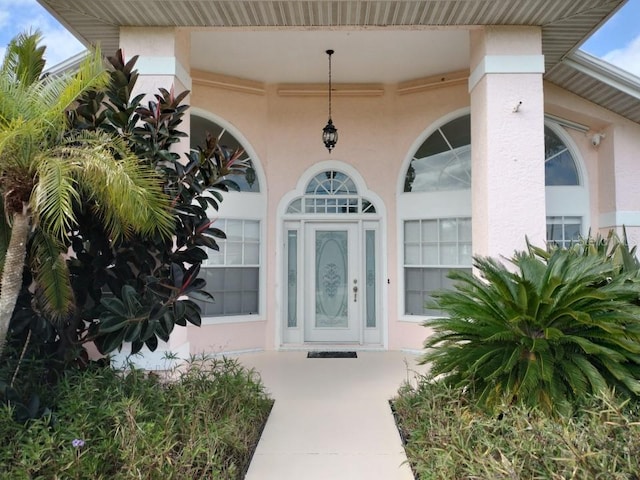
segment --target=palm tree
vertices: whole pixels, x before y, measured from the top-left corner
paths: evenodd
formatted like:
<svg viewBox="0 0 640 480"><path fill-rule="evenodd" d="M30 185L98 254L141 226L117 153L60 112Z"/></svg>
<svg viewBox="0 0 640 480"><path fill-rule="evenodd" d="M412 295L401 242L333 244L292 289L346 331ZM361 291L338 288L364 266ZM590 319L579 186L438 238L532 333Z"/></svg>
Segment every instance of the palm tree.
<svg viewBox="0 0 640 480"><path fill-rule="evenodd" d="M0 282L0 354L4 346L9 324L22 283L28 243L37 299L42 309L54 320L65 317L73 309L73 296L63 255L69 251L68 235L75 225L74 207L82 202L91 204L96 216L102 220L107 234L114 242L133 233L148 234L155 232L170 236L174 227L169 202L162 192L159 180L154 172L141 164L119 138L102 133L69 133L67 111L79 96L91 89L101 88L109 81L99 50L90 53L74 75L43 76L45 47L40 46L41 34L37 32L21 34L10 42L0 69L0 183L1 205L11 233L4 257ZM5 242L0 241L0 250Z"/></svg>

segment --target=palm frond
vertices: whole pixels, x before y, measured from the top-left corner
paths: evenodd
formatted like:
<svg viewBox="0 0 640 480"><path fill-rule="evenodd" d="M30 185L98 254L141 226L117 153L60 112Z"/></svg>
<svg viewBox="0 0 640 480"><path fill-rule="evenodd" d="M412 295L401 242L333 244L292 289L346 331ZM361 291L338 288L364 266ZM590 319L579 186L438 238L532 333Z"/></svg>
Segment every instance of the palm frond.
<svg viewBox="0 0 640 480"><path fill-rule="evenodd" d="M47 47L39 45L42 39L42 34L37 30L35 31L22 33L18 35L10 41L6 49L4 58L0 67L0 75L12 79L15 83L23 85L29 85L37 81L41 78L45 63L44 53Z"/></svg>
<svg viewBox="0 0 640 480"><path fill-rule="evenodd" d="M64 318L73 310L73 294L67 264L63 254L68 250L57 240L47 235L42 229L37 229L33 239L32 268L35 273L36 295L40 305L49 316L56 321Z"/></svg>

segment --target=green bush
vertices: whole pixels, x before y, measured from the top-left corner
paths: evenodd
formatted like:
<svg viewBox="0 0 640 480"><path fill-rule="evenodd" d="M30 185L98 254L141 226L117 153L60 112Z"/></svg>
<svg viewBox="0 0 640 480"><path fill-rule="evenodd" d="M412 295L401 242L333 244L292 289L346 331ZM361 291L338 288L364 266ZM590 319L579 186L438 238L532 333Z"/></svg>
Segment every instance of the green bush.
<svg viewBox="0 0 640 480"><path fill-rule="evenodd" d="M640 394L640 308L636 305L639 289L637 272L624 272L605 255L586 255L578 249L555 249L544 256L532 246L528 252L517 253L511 260L512 269L493 259L477 257L473 261L479 277L457 271L450 276L457 281L454 290L436 293L436 307L448 316L425 322L436 331L425 343L427 351L421 360L431 363L433 375L443 375L448 384L467 388L480 405L490 408L520 402L549 411L569 411L573 403L587 394L597 394L612 387L624 395L636 396Z"/></svg>
<svg viewBox="0 0 640 480"><path fill-rule="evenodd" d="M272 404L255 373L244 369L236 361L226 359L193 361L174 381L164 381L159 377L136 369L125 372L102 368L67 374L57 385L55 403L55 417L50 416L21 425L12 420L13 411L5 406L0 413L0 463L3 467L0 478L7 479L135 479L239 479L243 476Z"/></svg>
<svg viewBox="0 0 640 480"><path fill-rule="evenodd" d="M452 388L443 382L432 383L429 378L421 377L416 386L404 385L392 403L400 431L405 440L405 450L417 480L488 479L578 479L637 480L640 454L640 404L622 401L609 394L593 397L579 404L573 416L554 418L539 410L519 405L507 407L498 415L491 416L476 407L473 399L461 389Z"/></svg>

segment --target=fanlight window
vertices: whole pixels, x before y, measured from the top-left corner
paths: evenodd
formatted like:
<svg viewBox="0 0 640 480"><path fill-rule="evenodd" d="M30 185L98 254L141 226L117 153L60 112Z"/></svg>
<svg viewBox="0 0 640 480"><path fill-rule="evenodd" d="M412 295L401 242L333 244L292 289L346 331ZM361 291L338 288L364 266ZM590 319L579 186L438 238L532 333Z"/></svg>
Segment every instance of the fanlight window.
<svg viewBox="0 0 640 480"><path fill-rule="evenodd" d="M573 156L565 144L551 128L545 126L545 186L576 186L580 184L578 172Z"/></svg>
<svg viewBox="0 0 640 480"><path fill-rule="evenodd" d="M236 138L228 131L224 128L207 119L192 114L191 119L191 124L190 147L195 150L200 145L204 145L208 134L218 139L219 144L231 151L240 149L245 152L239 157L249 165L244 175L231 175L226 178L233 181L239 186L241 192L260 192L260 186L251 159L244 148Z"/></svg>
<svg viewBox="0 0 640 480"><path fill-rule="evenodd" d="M287 213L292 214L353 214L376 213L375 207L370 201L359 196L356 185L350 177L341 172L330 170L318 174L307 184L304 196L297 198L290 203L287 209Z"/></svg>
<svg viewBox="0 0 640 480"><path fill-rule="evenodd" d="M444 125L431 134L418 149L409 165L405 179L404 192L429 192L470 189L471 185L471 156L470 115L465 115ZM575 159L565 144L551 128L545 127L544 131L545 147L545 186L579 186L580 180Z"/></svg>

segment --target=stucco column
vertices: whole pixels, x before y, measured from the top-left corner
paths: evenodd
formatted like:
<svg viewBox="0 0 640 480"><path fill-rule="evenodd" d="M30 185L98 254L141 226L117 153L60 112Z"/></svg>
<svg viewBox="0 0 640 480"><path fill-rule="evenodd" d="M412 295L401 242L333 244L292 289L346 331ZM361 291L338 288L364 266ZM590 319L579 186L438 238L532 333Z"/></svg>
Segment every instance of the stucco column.
<svg viewBox="0 0 640 480"><path fill-rule="evenodd" d="M136 66L139 75L134 94L143 93L149 94L143 103L153 99L159 88L163 88L169 91L173 88L176 95L185 90L191 90L190 61L190 30L181 28L157 27L120 27L120 46L123 50L126 62L135 55L139 56ZM187 358L190 352L187 331L187 327L175 326L168 343L161 343L153 354L145 350L144 358L136 357L135 361L145 368L152 369L160 369L170 367L163 358L164 353L169 351L181 358ZM171 149L183 157L189 150L189 138L185 137ZM183 117L180 129L188 134L190 133L190 118L188 114ZM190 95L183 101L188 104Z"/></svg>
<svg viewBox="0 0 640 480"><path fill-rule="evenodd" d="M472 213L473 221L472 236L474 255L510 257L514 251L524 249L526 236L534 244L543 246L546 236L544 157L544 130L543 85L544 60L541 51L541 30L536 27L488 27L470 31L470 70L469 87L471 103L472 181Z"/></svg>

